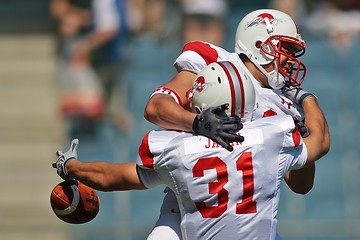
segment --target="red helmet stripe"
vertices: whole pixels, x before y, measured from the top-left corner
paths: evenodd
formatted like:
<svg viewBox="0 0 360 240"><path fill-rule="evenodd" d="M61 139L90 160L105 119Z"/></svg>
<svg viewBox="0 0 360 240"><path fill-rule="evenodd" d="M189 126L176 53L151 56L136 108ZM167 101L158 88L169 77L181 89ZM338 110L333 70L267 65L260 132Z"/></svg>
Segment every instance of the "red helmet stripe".
<svg viewBox="0 0 360 240"><path fill-rule="evenodd" d="M245 113L245 92L244 87L241 76L238 70L232 62L229 62L230 66L231 65L235 72L237 76L237 78L239 82L241 97L241 107L240 111L241 117L243 117Z"/></svg>
<svg viewBox="0 0 360 240"><path fill-rule="evenodd" d="M229 62L229 63L234 70L236 74L236 76L239 82L241 97L241 107L240 111L241 117L244 117L245 111L245 92L244 85L242 81L241 76L238 69L235 66L232 62Z"/></svg>
<svg viewBox="0 0 360 240"><path fill-rule="evenodd" d="M231 112L231 116L233 116L235 115L236 105L236 98L235 89L232 77L229 71L223 63L219 62L217 63L222 67L225 72L229 82L230 87L231 99L231 104L230 102L231 109L230 107Z"/></svg>
<svg viewBox="0 0 360 240"><path fill-rule="evenodd" d="M245 90L244 85L242 81L241 76L237 67L231 62L229 62L232 67L234 70L236 74L236 76L239 82L241 97L241 107L240 111L241 117L244 117L245 111Z"/></svg>

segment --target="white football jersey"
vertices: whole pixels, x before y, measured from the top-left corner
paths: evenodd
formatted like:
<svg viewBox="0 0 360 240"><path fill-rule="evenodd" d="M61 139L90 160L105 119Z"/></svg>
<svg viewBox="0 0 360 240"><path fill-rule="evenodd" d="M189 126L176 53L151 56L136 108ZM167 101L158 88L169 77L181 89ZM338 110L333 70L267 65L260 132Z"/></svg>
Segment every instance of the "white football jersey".
<svg viewBox="0 0 360 240"><path fill-rule="evenodd" d="M185 44L182 52L176 60L174 65L177 71L186 70L198 74L204 67L213 62L220 61L230 61L235 64L236 64L240 71L241 71L252 80L255 90L257 101L257 107L253 116L254 119L276 115L289 115L300 121L304 119L304 114L301 108L297 108L296 104L282 94L281 90L277 90L261 87L259 83L248 70L237 54L233 52L229 52L220 47L214 45L206 42L196 41Z"/></svg>
<svg viewBox="0 0 360 240"><path fill-rule="evenodd" d="M307 157L307 151L300 134L294 124L292 117L288 116L271 116L273 117L262 118L245 124L243 129L238 133L245 137L245 141L241 143L233 143L234 149L231 153L206 137L181 132L171 131L152 131L145 135L139 149L139 155L137 161L139 168L139 174L144 184L149 188L159 184L165 184L175 193L181 213L181 230L184 240L206 240L211 239L254 240L275 239L277 222L276 218L280 195L280 187L284 174L291 169L299 169L305 165Z"/></svg>

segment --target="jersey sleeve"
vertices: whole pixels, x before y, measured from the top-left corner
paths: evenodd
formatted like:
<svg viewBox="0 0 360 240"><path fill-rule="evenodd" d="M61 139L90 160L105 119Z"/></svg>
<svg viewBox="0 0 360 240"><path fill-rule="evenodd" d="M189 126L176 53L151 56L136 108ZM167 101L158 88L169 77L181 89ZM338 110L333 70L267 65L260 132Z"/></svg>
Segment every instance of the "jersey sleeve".
<svg viewBox="0 0 360 240"><path fill-rule="evenodd" d="M143 168L161 168L165 164L163 160L164 153L166 153L166 148L171 140L180 134L179 132L175 131L151 131L144 136L138 150L137 165Z"/></svg>
<svg viewBox="0 0 360 240"><path fill-rule="evenodd" d="M142 183L143 183L146 188L152 188L157 186L164 183L163 182L161 176L158 172L153 169L143 168L139 166L137 167L137 171Z"/></svg>
<svg viewBox="0 0 360 240"><path fill-rule="evenodd" d="M218 61L219 55L218 51L216 46L206 42L198 41L194 41L188 43L184 45L182 52L176 60L174 65L178 72L185 70L193 72L197 74L205 67L211 63Z"/></svg>
<svg viewBox="0 0 360 240"><path fill-rule="evenodd" d="M144 136L138 150L138 154L136 162L137 164L137 171L143 184L148 188L154 187L160 184L164 184L168 186L173 186L172 178L167 168L166 163L167 160L164 156L166 155L167 147L172 139L179 135L179 132L173 131L151 131Z"/></svg>
<svg viewBox="0 0 360 240"><path fill-rule="evenodd" d="M146 134L143 138L141 143L138 149L137 165L143 168L153 168L156 158L158 158L161 153L163 149L159 146L157 145L152 136L152 134L156 132L155 131L151 131Z"/></svg>

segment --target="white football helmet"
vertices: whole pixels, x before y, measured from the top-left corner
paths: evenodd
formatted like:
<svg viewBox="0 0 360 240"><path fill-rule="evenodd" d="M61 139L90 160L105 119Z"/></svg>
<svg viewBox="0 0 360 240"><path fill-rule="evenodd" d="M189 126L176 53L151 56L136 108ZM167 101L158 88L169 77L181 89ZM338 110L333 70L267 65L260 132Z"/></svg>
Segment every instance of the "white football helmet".
<svg viewBox="0 0 360 240"><path fill-rule="evenodd" d="M251 12L242 19L237 28L235 43L235 52L239 54L245 54L257 67L261 72L267 76L270 86L274 89L279 89L285 85L285 78L286 76L292 86L300 86L306 74L306 66L297 58L305 53L306 46L300 35L299 30L296 24L290 16L280 11L271 9L262 9ZM291 69L283 69L280 65L280 56L282 55L288 57L289 61L293 62ZM295 48L295 54L287 53L283 51L282 47L284 43L287 44L292 44ZM261 65L272 63L270 62L275 61L275 70L268 73Z"/></svg>
<svg viewBox="0 0 360 240"><path fill-rule="evenodd" d="M210 107L215 107L226 103L230 104L226 112L228 116L239 116L244 121L250 121L255 107L255 90L250 78L232 63L227 61L222 62L215 62L210 64L199 73L188 95L189 98L190 108L193 112L199 113Z"/></svg>

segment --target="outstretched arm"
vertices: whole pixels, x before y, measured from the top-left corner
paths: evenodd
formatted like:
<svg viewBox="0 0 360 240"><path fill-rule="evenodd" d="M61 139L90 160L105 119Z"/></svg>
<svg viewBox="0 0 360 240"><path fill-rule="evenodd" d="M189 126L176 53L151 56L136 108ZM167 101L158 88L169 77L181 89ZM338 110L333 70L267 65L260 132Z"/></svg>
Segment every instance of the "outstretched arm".
<svg viewBox="0 0 360 240"><path fill-rule="evenodd" d="M146 188L142 183L138 175L137 170L137 165L134 163L123 163L113 164L101 161L97 162L82 162L76 159L73 159L66 164L66 169L69 175L74 178L88 186L101 191L113 191L136 190L141 190Z"/></svg>
<svg viewBox="0 0 360 240"><path fill-rule="evenodd" d="M79 139L73 139L69 149L65 152L59 150L56 154L58 158L51 166L56 169L59 176L65 180L74 178L87 185L95 189L102 191L116 191L138 189L146 189L146 188L141 181L137 169L137 165L134 163L123 163L113 164L101 161L95 162L82 162L78 160L77 149L79 143Z"/></svg>

